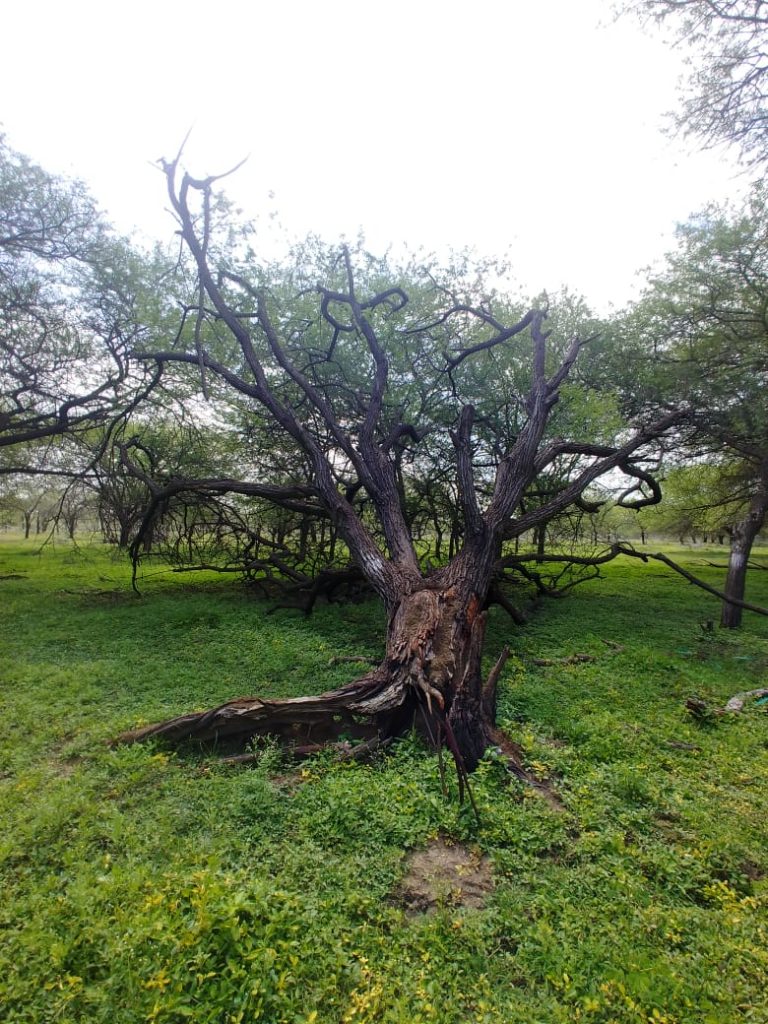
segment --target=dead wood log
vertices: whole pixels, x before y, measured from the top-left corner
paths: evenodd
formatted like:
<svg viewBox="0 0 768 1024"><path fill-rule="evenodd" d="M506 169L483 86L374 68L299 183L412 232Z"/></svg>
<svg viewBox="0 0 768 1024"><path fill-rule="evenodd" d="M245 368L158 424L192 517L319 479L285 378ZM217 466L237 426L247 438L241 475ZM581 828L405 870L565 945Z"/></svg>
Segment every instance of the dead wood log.
<svg viewBox="0 0 768 1024"><path fill-rule="evenodd" d="M239 737L244 740L255 735L273 735L291 746L318 741L322 743L336 741L342 733L361 739L370 739L377 731L375 718L398 707L396 688L375 672L340 688L315 696L270 700L254 697L237 698L205 711L188 713L162 722L127 731L117 737L115 743L132 743L154 738L175 742L190 740L215 742Z"/></svg>
<svg viewBox="0 0 768 1024"><path fill-rule="evenodd" d="M686 701L686 709L698 720L705 721L716 716L722 716L729 713L738 713L742 711L747 701L760 699L768 696L768 689L762 688L749 691L745 691L735 694L721 707L711 707L702 699L695 696L689 697Z"/></svg>
<svg viewBox="0 0 768 1024"><path fill-rule="evenodd" d="M756 700L764 697L768 697L768 689L763 688L737 693L729 699L722 709L722 712L741 712L746 702L750 700Z"/></svg>

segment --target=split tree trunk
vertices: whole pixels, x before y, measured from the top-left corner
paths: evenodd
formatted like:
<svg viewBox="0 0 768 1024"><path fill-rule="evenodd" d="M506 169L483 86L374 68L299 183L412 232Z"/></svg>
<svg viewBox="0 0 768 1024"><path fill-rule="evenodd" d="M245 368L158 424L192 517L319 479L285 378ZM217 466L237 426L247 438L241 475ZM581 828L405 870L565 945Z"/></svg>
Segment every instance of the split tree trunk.
<svg viewBox="0 0 768 1024"><path fill-rule="evenodd" d="M174 742L192 739L209 741L236 740L244 743L254 735L270 734L295 747L331 742L343 734L359 739L385 739L405 733L415 724L433 745L447 745L465 771L473 771L490 741L495 703L492 695L482 693L481 661L486 619L479 594L454 585L435 590L427 586L403 595L389 619L385 659L371 672L341 688L317 696L278 700L250 697L235 699L209 711L189 714L124 734L119 740L126 743L158 736Z"/></svg>

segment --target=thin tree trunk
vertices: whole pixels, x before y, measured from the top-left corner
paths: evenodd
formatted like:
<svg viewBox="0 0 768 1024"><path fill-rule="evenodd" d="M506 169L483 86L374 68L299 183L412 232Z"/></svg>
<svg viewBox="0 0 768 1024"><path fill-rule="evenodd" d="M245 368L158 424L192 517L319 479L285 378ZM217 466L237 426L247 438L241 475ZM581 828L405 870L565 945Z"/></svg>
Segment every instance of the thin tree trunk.
<svg viewBox="0 0 768 1024"><path fill-rule="evenodd" d="M536 530L536 551L539 556L544 556L546 549L546 524L542 523Z"/></svg>
<svg viewBox="0 0 768 1024"><path fill-rule="evenodd" d="M306 517L301 520L299 531L299 546L297 556L300 562L304 563L307 557L309 538L310 520Z"/></svg>
<svg viewBox="0 0 768 1024"><path fill-rule="evenodd" d="M130 520L119 518L119 535L117 541L117 546L122 550L127 549L130 543L131 537L131 524Z"/></svg>
<svg viewBox="0 0 768 1024"><path fill-rule="evenodd" d="M748 564L754 542L764 524L768 507L768 459L761 467L761 471L757 489L745 519L732 528L728 570L723 592L730 598L740 601L744 601ZM743 608L725 601L722 606L720 624L726 628L737 628L741 625Z"/></svg>

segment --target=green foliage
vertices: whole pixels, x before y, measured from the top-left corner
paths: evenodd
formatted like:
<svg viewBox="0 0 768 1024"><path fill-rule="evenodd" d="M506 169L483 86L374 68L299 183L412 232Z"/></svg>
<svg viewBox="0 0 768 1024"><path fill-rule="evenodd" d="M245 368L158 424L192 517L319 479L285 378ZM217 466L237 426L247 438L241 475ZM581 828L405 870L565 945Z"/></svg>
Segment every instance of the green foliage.
<svg viewBox="0 0 768 1024"><path fill-rule="evenodd" d="M22 466L70 469L59 445L49 439L74 435L121 414L146 378L144 368L131 362L135 349L167 327L161 312L169 308L156 284L166 268L159 256L140 255L113 232L81 182L51 175L26 157L12 150L0 133L0 453L0 473Z"/></svg>
<svg viewBox="0 0 768 1024"><path fill-rule="evenodd" d="M765 242L768 219L768 195L762 183L756 183L741 207L710 205L677 229L677 247L667 256L665 265L651 280L645 294L624 319L622 328L634 357L627 360L637 384L627 388L629 402L637 408L685 409L688 415L666 459L673 465L686 464L669 475L666 504L653 513L644 515L644 523L679 535L730 531L737 560L727 582L730 595L742 599L742 572L751 544L762 527L768 508L768 420L766 416L766 303L768 299L768 252ZM723 614L734 626L739 616Z"/></svg>
<svg viewBox="0 0 768 1024"><path fill-rule="evenodd" d="M766 684L768 628L752 617L738 636L701 630L713 607L706 595L635 563L607 566L605 581L580 587L579 600L551 602L515 638L500 693L500 716L532 772L551 781L565 806L559 811L488 756L471 779L481 818L440 793L438 765L414 737L398 743L389 755L368 766L334 763L325 755L293 768L271 744L259 744L254 767L224 767L214 749L178 752L145 746L111 748L106 741L126 727L249 692L284 696L312 692L347 680L355 667L328 663L336 654L377 655L382 623L378 606L323 607L308 621L255 601L240 584L155 572L142 580L142 598L130 593L128 568L102 546L45 550L4 542L0 550L3 685L0 724L0 868L4 897L0 913L0 1001L7 1024L182 1022L436 1022L686 1024L767 1019L768 715L757 706L702 728L685 713L685 699L695 692L716 707L737 691ZM442 905L429 916L408 916L394 897L407 853L439 835L468 844L490 856L497 885L482 911ZM489 625L489 657L510 639L508 620L496 614ZM753 598L765 600L768 583L757 574ZM697 565L695 571L715 584L719 570ZM562 664L573 653L592 654L595 661Z"/></svg>
<svg viewBox="0 0 768 1024"><path fill-rule="evenodd" d="M638 361L631 368L637 374L639 391L648 402L677 404L691 407L699 433L697 439L707 438L716 448L731 447L741 454L764 444L767 429L764 396L766 383L765 362L766 333L765 306L768 293L768 253L764 242L768 220L767 196L763 184L757 183L741 207L712 204L678 227L676 248L668 254L664 268L652 276L646 293L621 326L627 339L641 339L635 351L646 354L644 366Z"/></svg>
<svg viewBox="0 0 768 1024"><path fill-rule="evenodd" d="M750 480L744 478L743 467L701 462L673 467L665 476L663 484L663 502L642 511L645 528L656 534L662 534L680 540L686 538L719 537L724 539L734 524L743 519L747 511Z"/></svg>

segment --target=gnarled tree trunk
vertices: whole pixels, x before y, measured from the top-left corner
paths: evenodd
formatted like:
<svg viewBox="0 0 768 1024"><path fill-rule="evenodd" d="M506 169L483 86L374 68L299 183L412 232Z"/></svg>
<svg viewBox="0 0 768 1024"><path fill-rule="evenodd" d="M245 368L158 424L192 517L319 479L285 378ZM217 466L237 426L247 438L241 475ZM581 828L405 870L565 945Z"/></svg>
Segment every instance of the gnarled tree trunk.
<svg viewBox="0 0 768 1024"><path fill-rule="evenodd" d="M257 697L237 698L209 711L189 714L124 734L119 739L125 743L157 736L176 742L188 739L246 741L256 734L273 734L294 747L329 742L343 734L362 739L377 737L382 740L404 733L416 723L435 746L445 742L467 771L473 771L489 742L494 701L486 693L484 702L481 661L486 619L479 593L456 584L434 587L424 580L424 586L402 595L389 619L385 658L373 671L339 689L316 696L271 701Z"/></svg>

